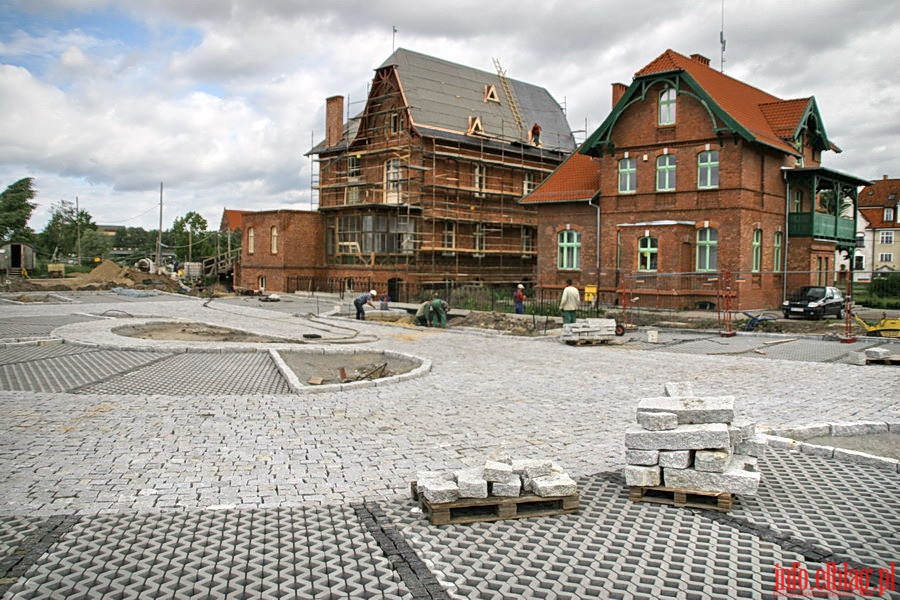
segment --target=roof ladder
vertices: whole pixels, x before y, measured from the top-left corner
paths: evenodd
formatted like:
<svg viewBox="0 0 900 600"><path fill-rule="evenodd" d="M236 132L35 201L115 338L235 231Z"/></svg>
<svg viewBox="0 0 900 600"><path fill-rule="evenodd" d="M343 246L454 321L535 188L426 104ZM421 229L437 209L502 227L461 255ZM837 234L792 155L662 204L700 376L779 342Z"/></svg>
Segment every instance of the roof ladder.
<svg viewBox="0 0 900 600"><path fill-rule="evenodd" d="M506 72L501 65L499 59L493 57L493 61L503 89L508 100L510 109L515 119L516 125L519 131L520 139L525 140L526 134L520 108L509 81L506 76Z"/></svg>

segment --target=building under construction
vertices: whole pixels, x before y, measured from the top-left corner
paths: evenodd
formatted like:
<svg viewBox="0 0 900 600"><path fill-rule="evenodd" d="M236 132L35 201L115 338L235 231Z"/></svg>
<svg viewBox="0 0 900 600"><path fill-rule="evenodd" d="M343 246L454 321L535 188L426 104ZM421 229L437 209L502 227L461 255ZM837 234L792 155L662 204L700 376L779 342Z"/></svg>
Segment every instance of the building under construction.
<svg viewBox="0 0 900 600"><path fill-rule="evenodd" d="M399 48L376 71L363 112L346 120L343 96L332 97L326 100L326 138L309 151L318 167L313 184L317 204L316 217L296 211L274 211L245 216L245 236L253 234L256 247L266 247L266 253L248 253L246 239L242 259L243 287L252 288L262 275L270 290L292 291L310 286L314 280L348 280L350 288L368 289L368 283L395 299L404 300L406 284L534 281L536 261L536 215L533 208L519 204L519 199L538 185L574 150L575 143L563 110L546 89L507 78L499 62L494 73L474 69ZM287 253L296 244L306 245L304 264L272 259L278 248L266 236L278 235L277 226L291 215L306 222L306 236L296 229L290 238L281 235ZM265 215L279 217L270 224Z"/></svg>

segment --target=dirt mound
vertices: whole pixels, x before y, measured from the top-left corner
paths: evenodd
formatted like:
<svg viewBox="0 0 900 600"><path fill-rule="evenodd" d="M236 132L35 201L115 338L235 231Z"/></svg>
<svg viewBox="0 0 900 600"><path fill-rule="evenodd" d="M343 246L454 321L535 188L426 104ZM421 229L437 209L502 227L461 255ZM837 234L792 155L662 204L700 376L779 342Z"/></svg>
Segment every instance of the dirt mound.
<svg viewBox="0 0 900 600"><path fill-rule="evenodd" d="M90 291L107 290L115 288L153 289L170 292L181 292L181 287L178 282L164 275L157 275L143 272L137 269L121 266L111 260L104 260L88 273L81 273L62 278L35 279L10 281L5 287L4 291L15 292L42 291Z"/></svg>
<svg viewBox="0 0 900 600"><path fill-rule="evenodd" d="M449 324L453 327L469 327L507 332L513 335L527 336L540 335L548 330L561 327L558 321L544 316L518 315L505 313L472 311L465 317L452 319Z"/></svg>

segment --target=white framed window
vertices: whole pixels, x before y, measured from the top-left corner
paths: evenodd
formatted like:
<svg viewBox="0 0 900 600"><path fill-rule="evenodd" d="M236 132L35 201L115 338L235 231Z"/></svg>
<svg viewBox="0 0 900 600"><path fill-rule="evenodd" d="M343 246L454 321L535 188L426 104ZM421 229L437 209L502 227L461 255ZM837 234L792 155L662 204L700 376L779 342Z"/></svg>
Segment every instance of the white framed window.
<svg viewBox="0 0 900 600"><path fill-rule="evenodd" d="M262 275L261 274L258 278L257 283L257 287L259 291L264 291L266 288L266 277Z"/></svg>
<svg viewBox="0 0 900 600"><path fill-rule="evenodd" d="M442 247L448 249L453 249L456 245L456 224L453 222L444 222L444 229L442 239Z"/></svg>
<svg viewBox="0 0 900 600"><path fill-rule="evenodd" d="M885 207L883 211L883 222L894 222L894 208L890 207Z"/></svg>
<svg viewBox="0 0 900 600"><path fill-rule="evenodd" d="M473 238L474 244L474 250L478 253L483 253L486 247L485 232L485 228L483 224L479 223L475 225Z"/></svg>
<svg viewBox="0 0 900 600"><path fill-rule="evenodd" d="M778 272L782 271L782 263L783 257L782 253L783 249L783 232L775 231L773 239L773 271Z"/></svg>
<svg viewBox="0 0 900 600"><path fill-rule="evenodd" d="M563 230L558 233L557 240L557 252L558 256L557 267L560 270L576 270L580 269L580 259L581 235L579 231L573 230Z"/></svg>
<svg viewBox="0 0 900 600"><path fill-rule="evenodd" d="M665 154L657 157L657 180L656 191L674 191L676 186L676 157L671 154Z"/></svg>
<svg viewBox="0 0 900 600"><path fill-rule="evenodd" d="M619 160L618 165L618 189L619 193L634 193L636 190L636 158L624 158Z"/></svg>
<svg viewBox="0 0 900 600"><path fill-rule="evenodd" d="M524 174L523 185L523 194L528 194L532 192L536 187L535 176L533 172L527 172Z"/></svg>
<svg viewBox="0 0 900 600"><path fill-rule="evenodd" d="M638 271L653 272L658 271L658 238L651 236L644 236L639 239L638 248Z"/></svg>
<svg viewBox="0 0 900 600"><path fill-rule="evenodd" d="M698 154L698 188L703 189L719 188L719 151L705 151Z"/></svg>
<svg viewBox="0 0 900 600"><path fill-rule="evenodd" d="M659 93L658 106L658 125L671 125L676 123L676 92L674 88L668 88Z"/></svg>
<svg viewBox="0 0 900 600"><path fill-rule="evenodd" d="M347 157L347 174L349 178L358 178L361 174L361 163L360 156L356 155L352 155Z"/></svg>
<svg viewBox="0 0 900 600"><path fill-rule="evenodd" d="M753 233L752 242L752 272L758 272L761 270L762 260L762 229L755 229Z"/></svg>
<svg viewBox="0 0 900 600"><path fill-rule="evenodd" d="M484 165L476 164L473 169L473 187L476 189L475 194L476 197L483 198L485 195L484 191L486 186L487 169Z"/></svg>
<svg viewBox="0 0 900 600"><path fill-rule="evenodd" d="M272 226L270 229L270 250L272 254L278 254L278 237L279 235L277 226Z"/></svg>
<svg viewBox="0 0 900 600"><path fill-rule="evenodd" d="M252 226L247 229L247 242L248 254L254 254L255 250L255 230Z"/></svg>
<svg viewBox="0 0 900 600"><path fill-rule="evenodd" d="M892 263L893 261L893 253L880 253L879 256L879 262L888 263Z"/></svg>
<svg viewBox="0 0 900 600"><path fill-rule="evenodd" d="M534 231L532 228L523 226L521 229L521 249L523 253L529 253L534 251Z"/></svg>
<svg viewBox="0 0 900 600"><path fill-rule="evenodd" d="M894 243L894 231L880 231L879 234L879 238L880 244L889 245Z"/></svg>
<svg viewBox="0 0 900 600"><path fill-rule="evenodd" d="M397 203L400 201L401 185L401 163L399 159L393 158L385 162L385 177L384 181L385 203Z"/></svg>
<svg viewBox="0 0 900 600"><path fill-rule="evenodd" d="M717 270L717 230L714 228L702 228L697 230L697 254L696 259L697 271L703 271L705 272Z"/></svg>

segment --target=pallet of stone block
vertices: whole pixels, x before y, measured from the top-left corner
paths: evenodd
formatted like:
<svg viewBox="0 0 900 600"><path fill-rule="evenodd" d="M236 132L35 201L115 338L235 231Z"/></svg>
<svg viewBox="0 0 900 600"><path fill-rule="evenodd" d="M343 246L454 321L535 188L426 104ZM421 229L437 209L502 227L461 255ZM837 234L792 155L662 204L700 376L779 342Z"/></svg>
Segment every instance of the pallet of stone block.
<svg viewBox="0 0 900 600"><path fill-rule="evenodd" d="M679 489L666 487L632 486L629 490L629 499L633 502L648 502L664 504L679 507L695 508L727 512L731 510L734 497L730 492L711 492Z"/></svg>
<svg viewBox="0 0 900 600"><path fill-rule="evenodd" d="M866 364L895 365L900 365L900 354L896 354L889 357L879 358L866 358Z"/></svg>
<svg viewBox="0 0 900 600"><path fill-rule="evenodd" d="M433 504L418 494L419 506L432 525L462 524L565 514L579 512L580 497L578 493L567 496L559 496L543 497L531 494L527 494L516 497L508 497L490 496L486 498L463 498L451 503Z"/></svg>

